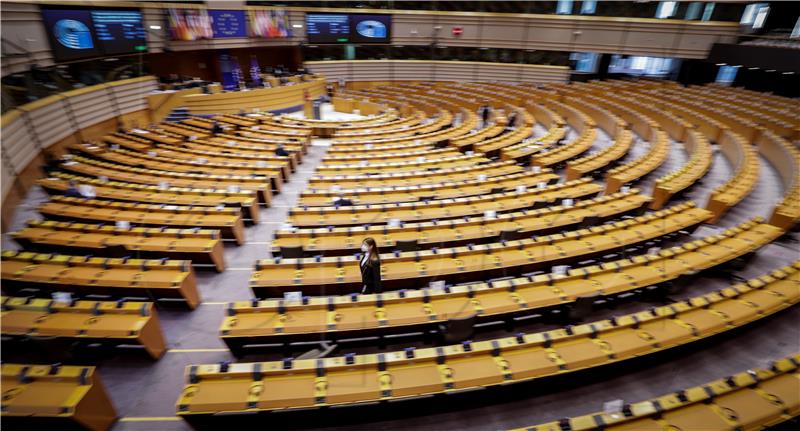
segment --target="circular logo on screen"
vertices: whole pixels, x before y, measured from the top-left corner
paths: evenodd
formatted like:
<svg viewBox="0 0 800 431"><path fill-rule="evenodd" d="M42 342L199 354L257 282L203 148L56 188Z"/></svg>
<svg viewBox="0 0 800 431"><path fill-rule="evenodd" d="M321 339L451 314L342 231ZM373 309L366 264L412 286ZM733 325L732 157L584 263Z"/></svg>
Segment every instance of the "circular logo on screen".
<svg viewBox="0 0 800 431"><path fill-rule="evenodd" d="M387 37L387 30L386 25L378 21L372 20L366 20L358 23L356 27L356 31L362 36L369 38L383 38Z"/></svg>
<svg viewBox="0 0 800 431"><path fill-rule="evenodd" d="M93 48L93 43L90 30L85 24L79 21L70 19L64 19L56 22L53 29L54 34L59 43L68 48L73 49L89 49Z"/></svg>

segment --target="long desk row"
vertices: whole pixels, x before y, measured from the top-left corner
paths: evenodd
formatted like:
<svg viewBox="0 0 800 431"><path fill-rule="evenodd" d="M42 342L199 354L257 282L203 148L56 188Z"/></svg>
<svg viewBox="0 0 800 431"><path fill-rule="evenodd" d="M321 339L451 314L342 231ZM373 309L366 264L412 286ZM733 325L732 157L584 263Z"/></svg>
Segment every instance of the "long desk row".
<svg viewBox="0 0 800 431"><path fill-rule="evenodd" d="M28 297L5 297L0 297L2 305L2 335L6 337L24 338L53 337L92 342L113 343L117 345L140 345L156 361L166 352L166 342L153 304L149 302L101 301L76 300L69 303L56 301L52 299L40 299Z"/></svg>
<svg viewBox="0 0 800 431"><path fill-rule="evenodd" d="M418 247L426 248L515 239L536 234L540 235L558 232L573 226L583 225L588 226L599 221L632 213L640 213L650 201L649 197L639 193L637 189L578 201L569 206L557 205L531 210L523 210L500 214L490 217L467 217L442 221L432 221L416 223L402 223L398 226L378 225L346 227L311 228L283 228L275 231L272 247L273 256L280 254L280 247L301 247L308 253L328 255L353 254L358 252L362 238L371 237L375 239L379 247L395 247L399 241L416 241Z"/></svg>
<svg viewBox="0 0 800 431"><path fill-rule="evenodd" d="M203 176L221 175L233 175L239 177L250 177L264 179L271 184L274 190L279 192L282 187L282 183L288 181L290 173L288 165L279 168L267 166L263 168L247 166L240 168L233 165L229 166L195 162L187 164L177 160L159 157L157 150L143 155L134 152L120 149L111 151L98 150L81 159L93 159L113 165L118 170L128 170L132 168L145 169L153 171L174 174L187 174ZM161 175L168 177L172 175Z"/></svg>
<svg viewBox="0 0 800 431"><path fill-rule="evenodd" d="M475 196L503 190L522 190L522 188L537 187L539 183L553 184L561 178L550 169L542 169L536 168L528 171L499 176L487 177L482 174L477 177L467 180L425 184L412 186L386 187L363 187L352 189L343 189L339 187L318 190L313 188L303 192L297 204L301 206L330 206L334 198L345 196L357 205L411 202L435 199L450 199L462 197Z"/></svg>
<svg viewBox="0 0 800 431"><path fill-rule="evenodd" d="M776 204L769 219L770 223L787 230L794 228L800 218L800 150L793 144L771 132L765 131L756 143L760 154L764 157L777 169L784 187L784 194L782 199Z"/></svg>
<svg viewBox="0 0 800 431"><path fill-rule="evenodd" d="M442 169L433 168L420 172L387 173L375 175L313 176L309 181L308 187L313 190L334 188L347 189L354 189L378 187L420 186L421 185L472 180L483 180L498 176L506 175L523 172L525 169L511 161L503 161L465 167Z"/></svg>
<svg viewBox="0 0 800 431"><path fill-rule="evenodd" d="M186 367L185 385L176 405L178 415L188 420L200 420L214 413L253 412L356 404L414 397L508 384L589 369L667 350L710 337L764 318L800 302L799 263L753 280L704 295L644 311L589 323L532 334L521 333L515 336L446 346L361 355L350 354L319 359L303 359L253 363L191 365Z"/></svg>
<svg viewBox="0 0 800 431"><path fill-rule="evenodd" d="M291 172L295 172L302 159L299 151L294 151L290 148L283 147L290 154L286 156L278 156L274 154L277 147L271 149L256 145L248 145L235 141L230 141L232 145L220 145L212 141L188 141L177 145L159 144L139 152L146 153L155 153L161 158L177 160L198 164L213 163L217 165L232 165L240 168L245 167L264 168L271 166L282 167L286 166ZM129 151L137 151L129 143L115 144ZM116 150L112 143L107 149Z"/></svg>
<svg viewBox="0 0 800 431"><path fill-rule="evenodd" d="M710 144L703 134L695 130L689 130L687 139L684 145L690 154L690 159L682 166L678 169L656 180L652 194L654 199L651 205L651 209L657 209L661 208L675 195L685 190L693 185L709 171L712 161L712 152Z"/></svg>
<svg viewBox="0 0 800 431"><path fill-rule="evenodd" d="M260 222L260 209L255 191L233 191L210 189L197 189L178 187L162 187L116 181L108 181L77 175L73 175L63 172L52 172L50 177L38 180L37 184L50 194L63 194L70 186L70 181L74 181L81 185L87 185L92 187L96 198L118 201L203 207L216 207L221 206L239 208L245 218L255 224Z"/></svg>
<svg viewBox="0 0 800 431"><path fill-rule="evenodd" d="M119 258L102 258L87 256L75 256L12 251L3 251L1 270L3 291L13 294L23 289L40 289L47 295L55 291L75 292L81 294L99 294L120 297L130 296L141 297L183 299L192 310L200 304L195 275L189 261L169 260L150 260Z"/></svg>
<svg viewBox="0 0 800 431"><path fill-rule="evenodd" d="M800 415L800 353L772 362L769 368L755 368L693 387L684 389L648 400L623 405L618 412L601 412L568 418L539 425L515 429L511 431L585 431L601 429L608 431L649 430L688 430L700 427L706 431L725 431L733 428L745 430L768 429Z"/></svg>
<svg viewBox="0 0 800 431"><path fill-rule="evenodd" d="M719 220L727 211L749 195L758 181L760 171L757 151L754 145L750 144L739 135L726 130L718 143L720 149L723 154L731 163L735 170L734 175L726 182L713 190L705 207L715 214L711 221L713 223Z"/></svg>
<svg viewBox="0 0 800 431"><path fill-rule="evenodd" d="M606 176L606 188L605 193L615 192L626 184L634 182L642 178L656 169L665 162L669 154L670 144L666 133L660 130L656 130L653 134L654 140L650 142L650 146L647 152L640 157L622 165L616 167L607 171Z"/></svg>
<svg viewBox="0 0 800 431"><path fill-rule="evenodd" d="M224 249L219 231L195 228L181 229L161 227L129 227L125 228L102 223L92 224L70 222L29 220L25 228L10 234L27 251L48 252L62 252L75 255L91 255L108 257L165 258L191 260L193 264L211 264L219 273L225 269Z"/></svg>
<svg viewBox="0 0 800 431"><path fill-rule="evenodd" d="M392 204L362 205L338 208L332 207L304 207L291 209L287 221L294 226L317 227L374 224L385 224L394 219L401 221L441 220L451 218L485 215L487 211L506 212L545 205L560 199L573 199L593 197L603 190L601 186L591 182L590 177L563 183L548 185L544 184L540 187L519 192L501 192L478 196L451 199L433 200Z"/></svg>
<svg viewBox="0 0 800 431"><path fill-rule="evenodd" d="M431 280L471 280L522 272L593 257L683 230L691 230L712 216L707 210L696 208L692 201L657 212L631 219L553 235L483 245L459 247L387 254L381 255L381 276L384 289L391 290L411 285L423 285ZM256 263L256 271L251 275L250 285L256 296L283 296L285 292L297 290L313 295L328 293L344 294L360 290L361 276L358 256L328 257L261 260Z"/></svg>
<svg viewBox="0 0 800 431"><path fill-rule="evenodd" d="M373 173L377 174L397 172L415 172L424 171L430 168L443 169L472 166L492 161L482 153L475 153L470 155L460 154L456 156L441 158L430 158L423 156L419 159L411 161L401 162L373 163L349 165L325 165L319 166L316 170L317 175L339 176L344 175L357 175L367 173Z"/></svg>
<svg viewBox="0 0 800 431"><path fill-rule="evenodd" d="M3 390L1 418L4 425L10 429L71 430L107 431L112 427L118 415L95 367L80 366L39 365L3 363L0 377Z"/></svg>
<svg viewBox="0 0 800 431"><path fill-rule="evenodd" d="M236 192L243 190L256 192L260 202L269 205L272 200L272 190L269 177L193 174L154 170L124 166L113 164L76 156L69 161L62 163L59 167L64 171L75 174L123 182L157 186L166 188L177 187L196 189L221 190Z"/></svg>
<svg viewBox="0 0 800 431"><path fill-rule="evenodd" d="M573 268L563 274L548 274L463 284L437 289L429 288L413 289L377 294L319 297L308 297L299 302L274 299L231 303L220 331L223 340L237 355L245 345L265 343L284 343L301 340L335 339L418 331L453 318L466 317L476 314L484 321L503 321L518 314L531 313L547 308L568 306L578 298L610 297L665 283L725 264L753 252L781 235L781 230L757 219L723 232L651 254L646 254L595 265Z"/></svg>
<svg viewBox="0 0 800 431"><path fill-rule="evenodd" d="M436 148L432 145L408 151L394 152L379 152L360 155L355 154L349 155L336 155L323 157L322 162L322 166L330 166L376 163L394 163L420 161L424 159L438 159L456 157L454 156L464 155L455 148L450 147Z"/></svg>
<svg viewBox="0 0 800 431"><path fill-rule="evenodd" d="M163 226L189 228L194 227L201 227L219 230L223 238L235 240L240 245L245 243L244 225L240 210L236 208L216 208L169 205L141 204L59 196L53 196L51 200L39 206L38 211L46 218L58 220L90 222L100 223L111 222L127 222L137 225L159 227Z"/></svg>
<svg viewBox="0 0 800 431"><path fill-rule="evenodd" d="M633 134L627 130L622 130L615 138L614 142L609 146L604 149L574 160L568 162L566 170L566 179L569 180L575 179L602 169L624 157L628 152L633 142Z"/></svg>

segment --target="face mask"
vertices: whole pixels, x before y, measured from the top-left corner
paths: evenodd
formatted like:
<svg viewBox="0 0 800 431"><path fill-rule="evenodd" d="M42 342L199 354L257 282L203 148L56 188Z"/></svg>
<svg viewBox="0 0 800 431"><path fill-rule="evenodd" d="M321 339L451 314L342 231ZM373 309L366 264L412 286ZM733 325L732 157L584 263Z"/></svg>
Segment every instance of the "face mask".
<svg viewBox="0 0 800 431"><path fill-rule="evenodd" d="M368 246L366 244L362 244L361 247L361 251L365 253L368 251Z"/></svg>

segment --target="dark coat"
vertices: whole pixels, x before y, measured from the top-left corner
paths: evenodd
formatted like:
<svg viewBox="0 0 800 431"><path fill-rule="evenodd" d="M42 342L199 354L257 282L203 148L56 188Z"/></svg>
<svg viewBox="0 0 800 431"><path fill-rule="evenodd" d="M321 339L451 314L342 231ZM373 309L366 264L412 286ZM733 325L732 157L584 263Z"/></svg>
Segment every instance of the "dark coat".
<svg viewBox="0 0 800 431"><path fill-rule="evenodd" d="M380 260L373 261L368 259L363 265L359 262L362 278L362 285L366 287L365 293L381 293L383 292L381 280Z"/></svg>

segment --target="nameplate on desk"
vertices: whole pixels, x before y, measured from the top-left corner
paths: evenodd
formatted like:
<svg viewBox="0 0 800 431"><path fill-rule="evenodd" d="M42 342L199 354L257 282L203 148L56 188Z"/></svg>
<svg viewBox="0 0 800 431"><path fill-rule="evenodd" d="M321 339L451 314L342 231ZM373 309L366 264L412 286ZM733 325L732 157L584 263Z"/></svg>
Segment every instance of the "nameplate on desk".
<svg viewBox="0 0 800 431"><path fill-rule="evenodd" d="M292 291L290 292L284 292L284 298L286 302L302 302L302 292L300 291Z"/></svg>

